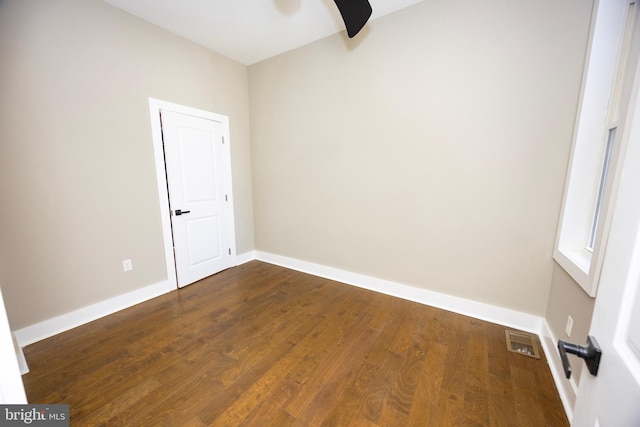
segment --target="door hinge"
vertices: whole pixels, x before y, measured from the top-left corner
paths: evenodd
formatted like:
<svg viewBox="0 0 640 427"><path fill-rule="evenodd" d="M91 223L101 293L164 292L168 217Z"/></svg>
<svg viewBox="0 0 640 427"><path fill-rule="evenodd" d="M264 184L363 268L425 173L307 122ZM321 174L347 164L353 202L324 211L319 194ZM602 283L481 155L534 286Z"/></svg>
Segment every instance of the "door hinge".
<svg viewBox="0 0 640 427"><path fill-rule="evenodd" d="M222 144L225 144L225 139L223 135L222 138Z"/></svg>
<svg viewBox="0 0 640 427"><path fill-rule="evenodd" d="M231 250L229 247L228 252L228 254L231 255Z"/></svg>
<svg viewBox="0 0 640 427"><path fill-rule="evenodd" d="M225 201L228 202L228 196L229 195L225 194Z"/></svg>

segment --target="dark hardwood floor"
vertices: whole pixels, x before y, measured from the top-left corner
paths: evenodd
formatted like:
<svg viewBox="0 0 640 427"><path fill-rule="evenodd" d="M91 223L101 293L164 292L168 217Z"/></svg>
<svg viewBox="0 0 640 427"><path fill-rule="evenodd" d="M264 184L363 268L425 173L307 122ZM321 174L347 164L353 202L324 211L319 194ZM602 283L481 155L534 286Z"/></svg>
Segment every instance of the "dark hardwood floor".
<svg viewBox="0 0 640 427"><path fill-rule="evenodd" d="M256 261L252 261L203 280L195 284L24 348L31 372L23 376L29 403L69 403L72 426L241 426L564 426L569 425L546 362L506 351L504 327Z"/></svg>

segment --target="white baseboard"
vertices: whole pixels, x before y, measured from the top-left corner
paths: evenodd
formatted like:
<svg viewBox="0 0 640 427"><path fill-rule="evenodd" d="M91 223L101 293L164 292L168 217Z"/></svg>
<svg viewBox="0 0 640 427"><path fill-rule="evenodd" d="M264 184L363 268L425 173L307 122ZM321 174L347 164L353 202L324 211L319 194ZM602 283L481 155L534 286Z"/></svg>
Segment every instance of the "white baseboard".
<svg viewBox="0 0 640 427"><path fill-rule="evenodd" d="M380 279L308 262L260 251L250 251L236 256L236 264L239 265L255 259L336 281L446 310L533 333L541 334L544 320L540 317L500 307ZM85 307L80 309L15 331L19 346L23 347L33 343L153 298L174 290L167 280L150 286Z"/></svg>
<svg viewBox="0 0 640 427"><path fill-rule="evenodd" d="M578 388L574 377L568 380L565 377L562 363L556 346L558 341L550 329L545 319L543 323L540 335L540 341L548 361L551 372L569 421L572 422L573 409L576 399Z"/></svg>
<svg viewBox="0 0 640 427"><path fill-rule="evenodd" d="M574 379L567 381L564 376L561 362L555 348L556 340L544 319L530 314L410 286L304 261L260 251L250 251L236 256L236 265L241 265L254 259L392 296L412 301L539 335L543 350L549 363L550 369L569 420L572 420L572 410L577 392L577 388ZM116 297L101 302L15 331L15 335L20 349L25 346L169 292L175 289L165 281Z"/></svg>
<svg viewBox="0 0 640 427"><path fill-rule="evenodd" d="M20 347L24 347L35 342L42 340L84 324L156 297L174 290L170 285L168 281L164 281L115 297L106 300L38 323L15 331L16 338Z"/></svg>
<svg viewBox="0 0 640 427"><path fill-rule="evenodd" d="M286 257L260 251L256 251L256 259L269 263L370 290L454 312L464 315L536 334L540 334L543 321L541 317L474 301L376 278Z"/></svg>
<svg viewBox="0 0 640 427"><path fill-rule="evenodd" d="M14 331L18 347L16 351L20 361L20 354L24 362L24 373L29 372L21 349L28 345L108 315L175 290L170 281L164 281L92 305L54 318ZM240 265L257 258L254 250L236 256L236 265Z"/></svg>
<svg viewBox="0 0 640 427"><path fill-rule="evenodd" d="M12 338L18 364L20 370L20 374L23 375L29 372L28 365L25 358L22 346L20 346L14 332L12 332Z"/></svg>
<svg viewBox="0 0 640 427"><path fill-rule="evenodd" d="M242 254L236 255L236 266L249 262L256 259L256 252L254 251L250 251Z"/></svg>
<svg viewBox="0 0 640 427"><path fill-rule="evenodd" d="M556 339L551 332L544 318L504 308L405 285L316 264L260 251L256 251L256 259L273 264L321 277L427 305L513 328L533 333L538 335L551 372L569 421L572 421L573 409L577 393L577 387L574 378L566 380L561 360L555 348Z"/></svg>

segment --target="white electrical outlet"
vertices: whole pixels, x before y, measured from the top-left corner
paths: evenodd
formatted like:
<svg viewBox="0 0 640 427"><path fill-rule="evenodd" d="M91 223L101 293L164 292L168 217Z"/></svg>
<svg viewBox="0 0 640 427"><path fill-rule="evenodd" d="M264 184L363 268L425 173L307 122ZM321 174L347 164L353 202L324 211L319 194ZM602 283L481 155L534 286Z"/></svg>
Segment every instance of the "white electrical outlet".
<svg viewBox="0 0 640 427"><path fill-rule="evenodd" d="M567 335L567 337L570 337L573 325L573 318L570 316L568 316L566 327L565 331Z"/></svg>
<svg viewBox="0 0 640 427"><path fill-rule="evenodd" d="M131 259L127 259L122 261L123 268L124 272L131 271L133 268L132 261Z"/></svg>

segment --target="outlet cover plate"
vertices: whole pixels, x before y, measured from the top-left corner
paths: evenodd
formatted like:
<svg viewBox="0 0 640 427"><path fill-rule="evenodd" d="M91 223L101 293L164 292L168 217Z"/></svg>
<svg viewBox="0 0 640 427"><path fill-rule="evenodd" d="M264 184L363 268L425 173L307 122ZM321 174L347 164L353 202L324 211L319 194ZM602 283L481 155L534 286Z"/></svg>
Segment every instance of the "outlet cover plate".
<svg viewBox="0 0 640 427"><path fill-rule="evenodd" d="M566 327L565 331L567 335L567 337L570 337L571 335L573 324L573 318L570 316L568 316Z"/></svg>

